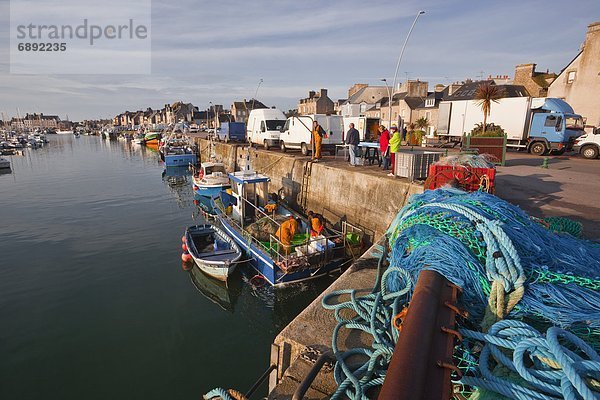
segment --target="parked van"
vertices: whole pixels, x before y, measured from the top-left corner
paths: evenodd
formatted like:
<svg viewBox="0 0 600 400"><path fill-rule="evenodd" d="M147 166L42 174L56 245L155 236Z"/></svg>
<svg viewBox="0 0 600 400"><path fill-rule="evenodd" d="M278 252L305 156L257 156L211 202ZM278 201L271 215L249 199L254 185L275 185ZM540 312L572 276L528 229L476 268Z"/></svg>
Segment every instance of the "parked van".
<svg viewBox="0 0 600 400"><path fill-rule="evenodd" d="M256 144L263 145L267 149L271 146L278 146L279 144L280 134L286 121L286 117L284 113L277 109L273 108L271 109L256 109L251 111L249 115L247 127L247 135L248 141L252 144Z"/></svg>
<svg viewBox="0 0 600 400"><path fill-rule="evenodd" d="M283 152L289 149L300 149L303 155L307 155L312 151L311 144L313 120L316 120L319 124L325 130L326 134L322 139L322 150L335 154L335 146L343 143L343 117L339 115L335 115L314 114L304 116L292 117L288 118L286 122L280 137L280 147Z"/></svg>
<svg viewBox="0 0 600 400"><path fill-rule="evenodd" d="M244 142L246 141L246 128L244 122L223 122L220 129L216 132L217 139L226 142L226 143L231 141Z"/></svg>

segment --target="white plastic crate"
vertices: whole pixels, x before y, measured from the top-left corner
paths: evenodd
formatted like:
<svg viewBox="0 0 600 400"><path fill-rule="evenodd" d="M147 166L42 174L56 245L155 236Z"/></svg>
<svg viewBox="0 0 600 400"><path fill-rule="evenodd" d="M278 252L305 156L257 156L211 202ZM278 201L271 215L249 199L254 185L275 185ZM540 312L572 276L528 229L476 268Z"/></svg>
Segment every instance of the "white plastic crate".
<svg viewBox="0 0 600 400"><path fill-rule="evenodd" d="M426 179L430 165L440 159L444 155L440 152L421 150L402 150L395 154L395 161L394 172L396 176L408 178L410 181Z"/></svg>

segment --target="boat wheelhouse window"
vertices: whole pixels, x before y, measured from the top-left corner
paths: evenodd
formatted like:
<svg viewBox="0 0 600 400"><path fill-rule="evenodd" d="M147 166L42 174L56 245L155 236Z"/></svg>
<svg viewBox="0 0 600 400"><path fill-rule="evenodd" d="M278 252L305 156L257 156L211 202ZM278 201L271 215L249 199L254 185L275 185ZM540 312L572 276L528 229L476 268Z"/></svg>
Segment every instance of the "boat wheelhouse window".
<svg viewBox="0 0 600 400"><path fill-rule="evenodd" d="M575 129L582 130L584 127L583 120L580 116L579 118L575 117L566 117L566 128L569 129Z"/></svg>
<svg viewBox="0 0 600 400"><path fill-rule="evenodd" d="M209 166L205 168L206 172L205 171L206 175L209 175L215 172L220 172L224 174L226 174L226 170L225 170L224 166L218 165L214 165L216 166Z"/></svg>
<svg viewBox="0 0 600 400"><path fill-rule="evenodd" d="M266 124L267 130L275 130L279 131L283 128L286 121L282 120L266 120Z"/></svg>

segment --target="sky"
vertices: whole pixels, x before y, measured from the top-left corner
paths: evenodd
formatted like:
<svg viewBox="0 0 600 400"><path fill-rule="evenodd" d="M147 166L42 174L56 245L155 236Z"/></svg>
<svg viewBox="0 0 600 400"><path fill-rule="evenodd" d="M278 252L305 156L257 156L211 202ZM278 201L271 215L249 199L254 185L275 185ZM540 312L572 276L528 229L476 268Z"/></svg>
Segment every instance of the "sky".
<svg viewBox="0 0 600 400"><path fill-rule="evenodd" d="M142 75L95 74L85 75L11 75L9 65L9 0L0 0L0 112L14 117L16 113L41 112L75 120L108 118L126 110L157 108L176 101L190 102L204 110L211 102L229 107L233 100L251 99L258 89L257 98L267 105L286 110L297 107L298 99L306 97L309 91L327 87L331 99L347 98L347 89L355 83L381 84L381 78L392 81L400 50L417 12L423 10L409 40L400 66L397 80L416 79L429 82L430 91L437 84L498 75L514 75L515 64L536 62L538 70L560 72L577 53L590 23L600 20L600 2L596 0L579 0L572 2L550 0L462 1L453 0L387 1L256 0L252 1L152 1L151 51L151 73ZM70 10L54 0L32 0L42 13L45 7L52 7L67 16Z"/></svg>

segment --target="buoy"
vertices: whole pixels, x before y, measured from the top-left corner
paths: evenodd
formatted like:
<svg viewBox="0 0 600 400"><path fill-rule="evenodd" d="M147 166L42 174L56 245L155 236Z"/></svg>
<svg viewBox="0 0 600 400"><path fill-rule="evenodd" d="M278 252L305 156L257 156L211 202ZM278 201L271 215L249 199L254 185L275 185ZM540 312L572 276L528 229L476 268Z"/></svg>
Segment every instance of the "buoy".
<svg viewBox="0 0 600 400"><path fill-rule="evenodd" d="M183 262L190 262L192 260L192 256L188 253L182 253L181 258Z"/></svg>
<svg viewBox="0 0 600 400"><path fill-rule="evenodd" d="M184 271L188 271L192 269L193 268L193 264L190 262L183 262L182 264L182 268Z"/></svg>
<svg viewBox="0 0 600 400"><path fill-rule="evenodd" d="M182 243L185 243L186 242L186 238L184 234L181 239Z"/></svg>
<svg viewBox="0 0 600 400"><path fill-rule="evenodd" d="M182 249L184 252L188 252L188 249L185 243L182 243L181 248L182 246Z"/></svg>
<svg viewBox="0 0 600 400"><path fill-rule="evenodd" d="M193 200L193 204L197 206L199 205L199 201L197 200Z"/></svg>

